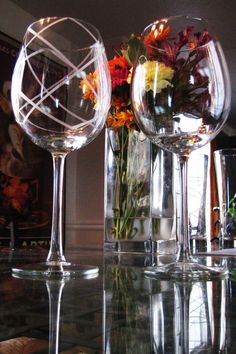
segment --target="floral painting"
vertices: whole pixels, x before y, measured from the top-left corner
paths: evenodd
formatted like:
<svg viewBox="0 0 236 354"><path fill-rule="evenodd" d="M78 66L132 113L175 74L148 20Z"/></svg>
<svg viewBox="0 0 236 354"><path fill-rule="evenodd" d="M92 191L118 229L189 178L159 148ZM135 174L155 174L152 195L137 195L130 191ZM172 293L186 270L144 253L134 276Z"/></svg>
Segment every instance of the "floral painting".
<svg viewBox="0 0 236 354"><path fill-rule="evenodd" d="M0 32L0 245L9 245L10 242L14 242L14 246L19 245L29 245L37 244L48 245L50 237L51 221L52 189L52 179L51 158L49 153L37 147L29 140L15 121L12 109L11 100L11 79L20 44L16 41ZM29 85L29 90L33 88Z"/></svg>

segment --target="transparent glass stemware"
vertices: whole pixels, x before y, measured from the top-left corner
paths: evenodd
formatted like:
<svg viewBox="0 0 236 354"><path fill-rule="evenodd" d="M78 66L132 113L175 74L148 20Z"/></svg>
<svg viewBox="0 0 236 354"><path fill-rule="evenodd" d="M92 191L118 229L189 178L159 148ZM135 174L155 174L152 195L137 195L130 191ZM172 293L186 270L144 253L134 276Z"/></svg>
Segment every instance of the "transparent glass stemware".
<svg viewBox="0 0 236 354"><path fill-rule="evenodd" d="M227 67L223 52L219 42L208 31L208 26L206 21L185 16L177 16L159 20L146 27L141 36L140 46L132 78L132 104L137 122L141 130L159 147L176 154L178 162L180 175L180 191L181 199L177 209L177 232L178 250L175 262L164 266L148 268L145 273L156 277L162 275L177 278L210 278L227 273L227 268L223 265L207 265L201 264L200 259L192 256L190 246L188 207L188 187L187 183L188 167L188 159L191 152L203 146L212 140L221 130L229 114L231 95L229 76Z"/></svg>
<svg viewBox="0 0 236 354"><path fill-rule="evenodd" d="M110 105L111 91L110 76L104 46L98 30L90 24L78 19L67 17L48 17L35 22L28 27L23 42L15 67L12 80L12 103L15 116L17 122L35 144L47 150L52 154L54 175L53 180L53 203L51 241L49 253L46 262L41 264L28 265L20 268L14 268L13 272L24 276L47 277L66 277L98 273L98 267L67 263L62 248L63 234L63 202L64 164L67 154L88 144L100 133L104 125ZM89 94L91 99L86 100Z"/></svg>

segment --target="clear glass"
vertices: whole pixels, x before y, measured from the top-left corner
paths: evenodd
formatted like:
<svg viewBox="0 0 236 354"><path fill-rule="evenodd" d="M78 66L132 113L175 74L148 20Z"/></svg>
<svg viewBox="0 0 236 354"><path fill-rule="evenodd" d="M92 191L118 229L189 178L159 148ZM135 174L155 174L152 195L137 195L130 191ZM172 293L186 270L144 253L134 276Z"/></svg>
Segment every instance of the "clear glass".
<svg viewBox="0 0 236 354"><path fill-rule="evenodd" d="M191 239L198 240L207 240L207 235L210 234L210 216L211 212L210 197L210 147L211 146L207 145L191 154L189 161L188 178L188 183L191 184L188 195L189 199L189 213L190 235ZM198 168L194 168L197 164Z"/></svg>
<svg viewBox="0 0 236 354"><path fill-rule="evenodd" d="M219 203L220 219L220 244L222 248L229 246L230 242L232 243L236 235L236 149L223 149L214 151L214 160L216 176L218 196Z"/></svg>
<svg viewBox="0 0 236 354"><path fill-rule="evenodd" d="M60 347L59 349L60 343L60 325L62 321L61 316L61 306L63 302L63 296L62 298L64 287L68 284L72 284L73 281L77 281L77 279L72 279L68 278L48 279L43 278L39 280L41 284L47 288L49 308L48 309L48 317L49 321L48 326L49 331L48 332L48 354L55 354L59 353ZM35 281L34 277L29 276L26 281L25 285L29 288L32 286L32 281ZM97 278L98 274L86 275L83 279L93 279ZM22 278L17 274L13 274L13 278ZM46 301L46 299L43 300Z"/></svg>
<svg viewBox="0 0 236 354"><path fill-rule="evenodd" d="M173 296L174 300L173 329L175 348L175 353L211 353L213 346L216 352L225 352L227 345L227 337L226 333L227 315L227 279L222 279L214 283L202 281L173 282L174 292ZM215 324L212 316L213 310L213 303L215 300L220 309L220 316L216 319L220 322L220 326L216 325L217 329L214 329ZM217 288L218 294L217 300L213 298L212 289L213 285Z"/></svg>
<svg viewBox="0 0 236 354"><path fill-rule="evenodd" d="M143 133L123 126L118 129L106 128L106 140L105 173L104 195L105 235L104 249L122 252L151 252L151 224L150 201L151 175L151 145L150 141Z"/></svg>
<svg viewBox="0 0 236 354"><path fill-rule="evenodd" d="M152 184L152 204L151 208L152 224L152 252L159 254L174 254L176 250L176 217L175 213L176 205L176 200L175 195L177 195L176 185L179 185L175 183L177 173L176 172L176 163L173 154L170 153L152 144L153 150Z"/></svg>
<svg viewBox="0 0 236 354"><path fill-rule="evenodd" d="M148 26L141 35L140 48L132 78L132 103L137 122L141 130L157 145L165 150L175 153L178 159L180 175L180 193L181 197L180 206L177 210L178 214L177 231L178 249L176 262L162 267L152 267L145 272L153 276L165 275L180 278L206 278L221 275L228 270L223 267L211 267L200 264L199 260L191 255L189 231L188 204L188 188L187 184L188 166L188 159L191 152L203 146L212 140L220 131L227 118L230 109L231 91L228 71L221 45L206 30L207 24L204 20L191 18L187 16L176 16L157 21Z"/></svg>
<svg viewBox="0 0 236 354"><path fill-rule="evenodd" d="M111 91L110 76L104 46L99 33L95 27L88 23L74 18L64 17L48 17L31 24L27 29L13 75L12 82L12 104L16 120L21 127L35 144L47 150L52 154L54 171L53 210L51 240L49 253L45 263L19 268L14 268L13 272L24 276L47 277L66 277L98 273L98 268L91 266L82 266L66 262L63 252L62 242L63 238L63 224L62 220L63 208L64 161L67 154L88 144L100 133L105 123L110 104ZM92 100L86 99L89 94Z"/></svg>
<svg viewBox="0 0 236 354"><path fill-rule="evenodd" d="M127 353L184 354L193 354L227 353L230 342L228 324L230 320L229 315L229 283L227 277L212 281L197 281L193 280L181 281L175 280L169 281L147 277L143 277L142 271L136 264L132 267L126 263L113 258L107 258L104 266L103 337L103 353ZM161 256L157 262L165 259Z"/></svg>
<svg viewBox="0 0 236 354"><path fill-rule="evenodd" d="M123 126L118 129L106 128L105 143L104 204L105 227L104 240L104 250L116 252L137 252L165 254L174 254L176 249L174 208L173 193L173 179L169 172L174 168L173 155L158 148L140 131Z"/></svg>

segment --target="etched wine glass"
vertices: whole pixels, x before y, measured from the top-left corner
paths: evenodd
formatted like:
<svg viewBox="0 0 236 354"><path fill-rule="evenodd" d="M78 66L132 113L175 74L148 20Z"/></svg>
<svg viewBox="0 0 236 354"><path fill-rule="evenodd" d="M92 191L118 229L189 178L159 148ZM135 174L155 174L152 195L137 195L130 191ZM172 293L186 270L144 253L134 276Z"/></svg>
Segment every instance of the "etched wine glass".
<svg viewBox="0 0 236 354"><path fill-rule="evenodd" d="M35 144L49 151L53 157L54 177L52 223L51 241L49 253L45 263L24 266L20 268L13 268L13 273L24 276L46 277L65 277L98 273L98 267L73 264L66 261L62 248L63 236L63 188L64 164L67 154L88 144L100 133L104 125L110 105L111 90L110 77L103 41L97 29L92 25L81 20L68 17L49 17L38 20L29 26L24 37L23 43L15 66L12 81L12 104L16 120L21 127ZM91 101L85 99L88 91L92 97Z"/></svg>
<svg viewBox="0 0 236 354"><path fill-rule="evenodd" d="M187 172L188 160L190 153L208 143L220 132L227 118L230 108L231 95L229 75L223 51L220 44L208 30L208 25L207 21L180 15L159 20L146 27L142 34L137 58L132 77L132 104L136 119L140 128L152 142L161 148L176 154L180 173L180 190L181 198L177 212L177 232L178 250L175 262L162 266L146 269L146 274L157 276L164 275L175 278L205 278L219 276L227 273L227 269L224 265L220 266L201 264L200 260L191 254L189 233Z"/></svg>

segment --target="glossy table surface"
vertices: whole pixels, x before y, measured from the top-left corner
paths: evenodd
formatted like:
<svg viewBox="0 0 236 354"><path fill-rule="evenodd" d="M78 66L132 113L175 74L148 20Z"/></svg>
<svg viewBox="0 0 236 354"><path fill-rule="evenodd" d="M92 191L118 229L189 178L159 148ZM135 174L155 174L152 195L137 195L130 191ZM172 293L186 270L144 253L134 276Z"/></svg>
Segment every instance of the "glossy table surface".
<svg viewBox="0 0 236 354"><path fill-rule="evenodd" d="M192 353L236 353L236 283L231 276L226 278L212 281L190 282L151 279L144 275L145 266L153 262L153 255L105 254L98 250L82 250L67 252L67 259L83 264L99 265L99 275L91 279L78 278L65 281L54 281L23 279L13 278L10 270L12 265L27 262L45 260L46 254L44 249L18 250L12 251L1 248L0 257L0 354L37 353L67 353L71 354L86 353L148 354L155 353L175 354ZM236 250L235 257L228 257L227 262L231 272L236 272Z"/></svg>

